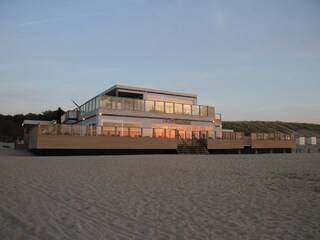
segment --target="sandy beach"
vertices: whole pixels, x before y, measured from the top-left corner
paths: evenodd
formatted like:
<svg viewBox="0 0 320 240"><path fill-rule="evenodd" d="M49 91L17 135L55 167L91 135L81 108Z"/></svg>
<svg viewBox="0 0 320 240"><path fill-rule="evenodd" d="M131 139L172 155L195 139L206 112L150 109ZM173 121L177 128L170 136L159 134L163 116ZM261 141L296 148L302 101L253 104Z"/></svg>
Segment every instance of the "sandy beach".
<svg viewBox="0 0 320 240"><path fill-rule="evenodd" d="M0 160L0 239L320 239L320 154L239 155L182 156L178 155L94 156L57 157L8 156L1 155Z"/></svg>

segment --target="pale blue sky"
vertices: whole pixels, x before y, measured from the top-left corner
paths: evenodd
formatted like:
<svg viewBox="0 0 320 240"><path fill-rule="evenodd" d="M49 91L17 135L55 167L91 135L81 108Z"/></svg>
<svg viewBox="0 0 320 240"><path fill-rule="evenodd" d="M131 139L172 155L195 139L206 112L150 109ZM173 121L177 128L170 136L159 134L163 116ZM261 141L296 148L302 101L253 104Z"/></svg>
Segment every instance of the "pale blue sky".
<svg viewBox="0 0 320 240"><path fill-rule="evenodd" d="M215 106L217 112L222 113L223 120L271 120L320 123L320 0L236 0L232 1L224 0L107 0L103 1L55 0L30 0L26 1L0 0L0 114L12 114L33 112L38 113L47 110L54 110L60 107L66 110L74 108L71 98L80 104L115 84L119 84L193 93L198 94L198 103Z"/></svg>

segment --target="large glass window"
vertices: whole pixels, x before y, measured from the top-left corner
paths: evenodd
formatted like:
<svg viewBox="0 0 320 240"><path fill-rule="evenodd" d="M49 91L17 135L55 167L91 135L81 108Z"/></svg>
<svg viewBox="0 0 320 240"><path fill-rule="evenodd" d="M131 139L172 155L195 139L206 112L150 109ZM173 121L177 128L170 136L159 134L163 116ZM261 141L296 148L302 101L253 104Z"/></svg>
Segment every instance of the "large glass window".
<svg viewBox="0 0 320 240"><path fill-rule="evenodd" d="M208 111L207 106L200 106L200 116L208 116Z"/></svg>
<svg viewBox="0 0 320 240"><path fill-rule="evenodd" d="M117 109L119 110L123 109L123 98L116 98L117 104Z"/></svg>
<svg viewBox="0 0 320 240"><path fill-rule="evenodd" d="M183 106L183 114L187 115L191 115L191 105L185 104Z"/></svg>
<svg viewBox="0 0 320 240"><path fill-rule="evenodd" d="M101 96L100 101L100 106L103 107L107 107L107 97L103 96Z"/></svg>
<svg viewBox="0 0 320 240"><path fill-rule="evenodd" d="M200 126L200 131L199 135L200 133L199 137L202 139L206 139L207 138L207 134L206 127L204 126Z"/></svg>
<svg viewBox="0 0 320 240"><path fill-rule="evenodd" d="M192 115L199 116L199 106L195 105L192 105Z"/></svg>
<svg viewBox="0 0 320 240"><path fill-rule="evenodd" d="M138 99L134 99L134 110L137 111L144 111L144 100Z"/></svg>
<svg viewBox="0 0 320 240"><path fill-rule="evenodd" d="M208 116L214 116L214 107L209 107L208 105Z"/></svg>
<svg viewBox="0 0 320 240"><path fill-rule="evenodd" d="M192 126L192 132L193 136L196 136L194 137L199 138L199 127L197 126Z"/></svg>
<svg viewBox="0 0 320 240"><path fill-rule="evenodd" d="M192 138L191 131L191 126L186 126L185 129L186 132L185 137L187 139L191 139Z"/></svg>
<svg viewBox="0 0 320 240"><path fill-rule="evenodd" d="M171 103L166 102L165 105L165 112L168 113L173 113L173 103L169 102Z"/></svg>
<svg viewBox="0 0 320 240"><path fill-rule="evenodd" d="M154 111L154 101L152 101L146 100L145 103L145 111Z"/></svg>
<svg viewBox="0 0 320 240"><path fill-rule="evenodd" d="M103 125L103 135L106 136L113 136L120 135L120 132L119 132L121 129L121 123L119 122L120 123L108 122L104 122Z"/></svg>
<svg viewBox="0 0 320 240"><path fill-rule="evenodd" d="M175 107L175 114L182 114L182 104L175 103L174 105Z"/></svg>
<svg viewBox="0 0 320 240"><path fill-rule="evenodd" d="M138 137L142 136L141 135L141 131L140 124L138 123L123 123L123 127L124 133L123 131L123 136Z"/></svg>
<svg viewBox="0 0 320 240"><path fill-rule="evenodd" d="M178 125L177 127L179 135L181 136L179 137L185 138L185 130L183 125Z"/></svg>
<svg viewBox="0 0 320 240"><path fill-rule="evenodd" d="M155 111L158 112L164 112L164 102L160 102L156 101L155 104Z"/></svg>
<svg viewBox="0 0 320 240"><path fill-rule="evenodd" d="M166 102L159 100L159 101L128 98L109 96L100 96L87 102L81 106L80 110L83 112L90 112L96 109L101 106L110 109L137 111L156 112L166 113L173 114L171 113L180 114L198 116L214 116L216 120L221 115L215 114L215 107L192 105L187 103L185 104L182 103Z"/></svg>
<svg viewBox="0 0 320 240"><path fill-rule="evenodd" d="M163 137L163 130L161 129L159 124L152 124L153 132L153 137Z"/></svg>
<svg viewBox="0 0 320 240"><path fill-rule="evenodd" d="M133 99L128 98L124 98L123 101L123 109L126 110L133 110Z"/></svg>
<svg viewBox="0 0 320 240"><path fill-rule="evenodd" d="M104 97L102 102L103 106L109 108L107 109L112 109L112 98L110 97Z"/></svg>

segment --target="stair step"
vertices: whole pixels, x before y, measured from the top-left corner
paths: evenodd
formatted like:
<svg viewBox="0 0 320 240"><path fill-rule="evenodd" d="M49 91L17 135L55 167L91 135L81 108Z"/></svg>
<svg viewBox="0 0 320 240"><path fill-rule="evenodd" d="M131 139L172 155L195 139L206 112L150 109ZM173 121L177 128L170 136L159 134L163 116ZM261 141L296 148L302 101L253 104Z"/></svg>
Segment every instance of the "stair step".
<svg viewBox="0 0 320 240"><path fill-rule="evenodd" d="M192 139L184 139L180 136L179 135L179 140L177 146L177 153L180 154L209 154L208 150L207 149L200 140L195 137Z"/></svg>

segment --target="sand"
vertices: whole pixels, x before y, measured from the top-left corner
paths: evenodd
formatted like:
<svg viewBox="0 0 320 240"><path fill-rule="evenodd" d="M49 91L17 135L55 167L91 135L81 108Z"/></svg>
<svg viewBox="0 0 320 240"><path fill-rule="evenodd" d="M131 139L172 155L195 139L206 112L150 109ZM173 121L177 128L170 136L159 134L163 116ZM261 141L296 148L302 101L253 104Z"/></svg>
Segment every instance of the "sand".
<svg viewBox="0 0 320 240"><path fill-rule="evenodd" d="M0 156L0 239L320 239L320 154L291 154L267 155L220 155L198 156L165 155L107 156L45 157L23 156Z"/></svg>

